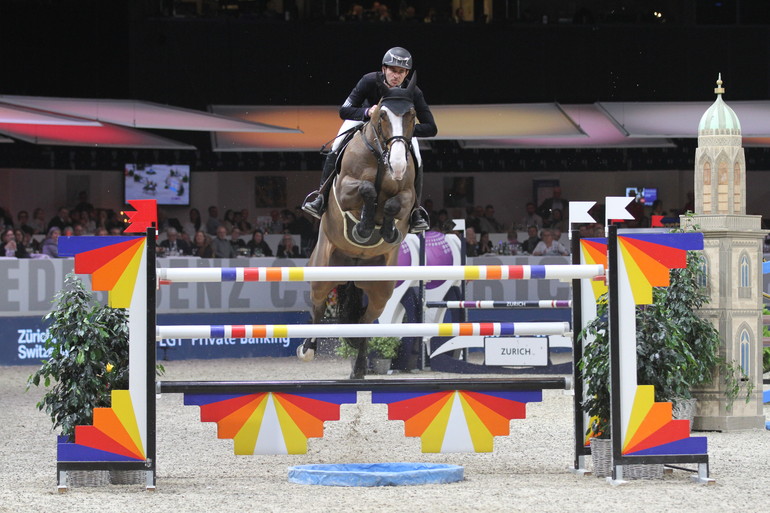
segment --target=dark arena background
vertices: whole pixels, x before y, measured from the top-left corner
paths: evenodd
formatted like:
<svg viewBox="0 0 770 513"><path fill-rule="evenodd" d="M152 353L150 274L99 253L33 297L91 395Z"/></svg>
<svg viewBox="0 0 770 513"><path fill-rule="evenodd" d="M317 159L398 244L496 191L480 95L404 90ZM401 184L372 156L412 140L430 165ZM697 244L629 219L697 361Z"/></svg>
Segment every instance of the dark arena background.
<svg viewBox="0 0 770 513"><path fill-rule="evenodd" d="M0 95L133 99L204 110L210 105L339 105L363 72L376 70L383 50L399 44L413 52L421 86L430 105L558 102L589 104L598 101L712 101L717 72L725 77L728 101L767 99L770 93L770 14L762 0L572 1L561 0L411 1L389 3L391 22L342 21L355 2L334 1L201 0L197 2L166 0L1 0L0 7L1 41L4 49ZM427 157L426 172L551 170L558 171L691 168L695 139L680 139L670 148L578 150L464 149L453 141L436 141ZM317 152L212 154L209 133L166 133L169 137L195 145L199 149L166 159L191 162L197 170L264 169L320 169ZM127 161L121 150L45 147L19 142L0 146L2 166L48 168L114 169ZM767 147L747 148L747 169L769 169ZM452 17L458 7L464 7L466 23L454 23ZM431 24L423 22L432 7L436 14ZM366 11L372 2L359 2ZM671 197L671 204L685 200Z"/></svg>

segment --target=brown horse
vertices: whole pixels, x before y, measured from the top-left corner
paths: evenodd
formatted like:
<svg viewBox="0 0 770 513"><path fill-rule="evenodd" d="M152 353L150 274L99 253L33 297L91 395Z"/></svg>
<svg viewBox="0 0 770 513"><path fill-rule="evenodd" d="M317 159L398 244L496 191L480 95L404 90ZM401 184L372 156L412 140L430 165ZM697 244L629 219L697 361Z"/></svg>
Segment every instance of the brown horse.
<svg viewBox="0 0 770 513"><path fill-rule="evenodd" d="M377 266L396 265L399 247L409 227L409 219L415 200L414 178L415 174L415 156L411 146L416 116L412 100L413 81L407 89L395 88L388 90L380 101L371 118L348 144L341 158L340 172L334 180L329 196L329 206L321 219L318 242L308 262L308 266ZM396 281L374 281L338 282L311 282L312 318L314 323L320 322L326 310L326 301L331 291L337 287L340 322L345 324L372 323L381 315L395 287ZM347 340L358 351L350 378L362 378L366 370L367 338ZM313 358L316 342L314 338L309 338L298 348L297 355L305 361Z"/></svg>

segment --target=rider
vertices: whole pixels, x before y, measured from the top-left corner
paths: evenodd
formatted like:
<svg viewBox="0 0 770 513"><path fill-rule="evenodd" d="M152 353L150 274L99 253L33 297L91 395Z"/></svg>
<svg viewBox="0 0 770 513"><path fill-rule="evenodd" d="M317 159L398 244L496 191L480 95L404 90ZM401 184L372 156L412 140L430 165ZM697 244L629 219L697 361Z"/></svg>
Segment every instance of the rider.
<svg viewBox="0 0 770 513"><path fill-rule="evenodd" d="M344 121L325 160L321 180L321 187L334 170L339 153L349 139L355 132L353 128L369 120L371 115L387 88L406 87L409 82L406 78L413 66L411 54L405 48L395 47L387 51L383 57L381 71L368 73L361 78L339 110L340 116ZM419 87L415 87L413 101L418 122L415 126L414 137L431 137L437 135L437 128L432 114ZM419 149L415 139L413 145L418 160L415 171L415 203L410 219L410 232L419 233L429 228L427 217L420 206L422 186L422 166L419 154ZM302 210L320 219L325 207L328 186L326 190L315 191L308 196L302 206ZM315 194L313 201L308 200ZM347 131L346 137L341 135Z"/></svg>

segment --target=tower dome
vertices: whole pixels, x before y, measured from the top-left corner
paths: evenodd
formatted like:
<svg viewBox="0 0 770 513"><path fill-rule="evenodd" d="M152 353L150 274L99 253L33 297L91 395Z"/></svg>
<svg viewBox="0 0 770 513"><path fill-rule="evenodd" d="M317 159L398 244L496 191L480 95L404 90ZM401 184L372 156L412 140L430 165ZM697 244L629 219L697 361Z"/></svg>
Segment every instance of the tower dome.
<svg viewBox="0 0 770 513"><path fill-rule="evenodd" d="M741 130L740 123L736 114L722 99L722 95L725 91L722 87L721 72L717 81L717 88L714 90L717 95L716 100L702 116L699 124L698 131L698 135L741 135Z"/></svg>

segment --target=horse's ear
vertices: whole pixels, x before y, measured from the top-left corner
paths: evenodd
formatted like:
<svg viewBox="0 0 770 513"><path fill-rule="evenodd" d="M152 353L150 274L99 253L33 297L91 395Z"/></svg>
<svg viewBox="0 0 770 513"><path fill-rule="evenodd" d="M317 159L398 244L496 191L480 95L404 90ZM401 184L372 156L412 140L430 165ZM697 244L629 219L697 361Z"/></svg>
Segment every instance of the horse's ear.
<svg viewBox="0 0 770 513"><path fill-rule="evenodd" d="M412 95L414 94L414 91L416 87L417 79L417 73L415 70L414 72L407 87L407 91Z"/></svg>

